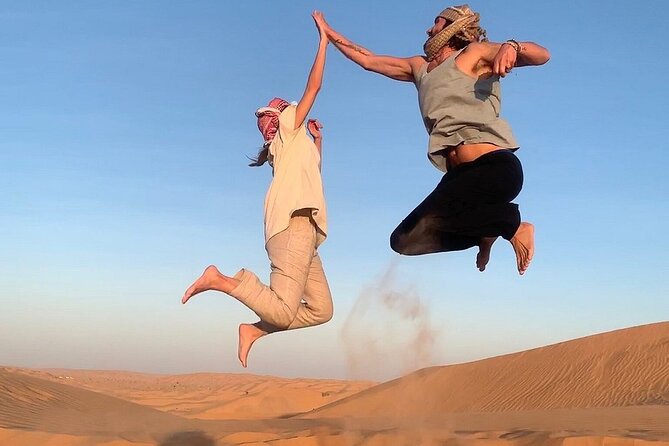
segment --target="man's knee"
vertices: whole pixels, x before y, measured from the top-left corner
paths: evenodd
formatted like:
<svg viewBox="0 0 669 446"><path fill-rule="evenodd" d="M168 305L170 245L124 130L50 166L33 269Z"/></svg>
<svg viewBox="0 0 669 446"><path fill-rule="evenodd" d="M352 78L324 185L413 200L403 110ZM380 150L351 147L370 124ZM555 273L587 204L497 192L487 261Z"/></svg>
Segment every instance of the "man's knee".
<svg viewBox="0 0 669 446"><path fill-rule="evenodd" d="M396 252L401 254L400 250L402 245L401 239L401 235L399 234L397 230L396 230L391 233L390 238L390 246L392 250Z"/></svg>
<svg viewBox="0 0 669 446"><path fill-rule="evenodd" d="M392 250L399 254L407 256L417 256L441 251L433 244L414 238L412 238L405 234L401 234L397 235L393 233L390 239L390 245Z"/></svg>
<svg viewBox="0 0 669 446"><path fill-rule="evenodd" d="M399 254L406 255L410 255L410 245L407 235L396 230L390 235L390 246L392 250Z"/></svg>

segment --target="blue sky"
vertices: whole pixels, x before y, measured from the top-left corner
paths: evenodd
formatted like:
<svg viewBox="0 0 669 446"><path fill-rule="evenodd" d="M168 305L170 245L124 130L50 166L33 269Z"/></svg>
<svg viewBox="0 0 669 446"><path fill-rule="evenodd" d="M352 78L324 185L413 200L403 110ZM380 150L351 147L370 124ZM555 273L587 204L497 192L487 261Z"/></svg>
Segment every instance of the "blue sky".
<svg viewBox="0 0 669 446"><path fill-rule="evenodd" d="M253 313L229 297L209 292L181 307L180 294L210 262L231 274L245 266L266 279L270 270L263 246L262 205L271 170L246 168L246 157L254 154L261 142L252 111L275 95L299 100L316 49L317 35L309 12L320 8L334 28L377 53L407 56L419 53L435 14L449 4L390 1L145 2L5 1L0 4L0 210L0 365L125 369L167 373L201 371L240 372L236 357L236 325L254 320ZM421 365L455 363L514 351L608 330L668 319L669 297L666 222L669 218L666 136L669 97L665 83L669 6L660 1L630 2L538 2L518 1L473 3L491 40L533 40L549 48L553 59L544 67L517 69L503 81L503 112L520 142L526 184L518 199L523 217L537 225L537 254L527 276L518 278L510 245L497 243L489 269L482 275L474 268L475 251L401 259L388 248L388 234L438 182L441 174L430 165L414 87L365 72L330 47L323 89L311 114L324 123L324 177L331 235L320 250L335 299L335 318L326 326L261 339L251 354L249 372L289 376L350 377L349 358L375 345L374 360L354 376L382 379ZM350 312L358 299L374 299L372 290L390 265L395 263L395 286L421 300L428 316L420 322L435 330L428 361L386 365L409 347L417 323L374 305L363 317ZM352 338L361 340L356 353L347 350ZM351 321L357 332L343 334Z"/></svg>

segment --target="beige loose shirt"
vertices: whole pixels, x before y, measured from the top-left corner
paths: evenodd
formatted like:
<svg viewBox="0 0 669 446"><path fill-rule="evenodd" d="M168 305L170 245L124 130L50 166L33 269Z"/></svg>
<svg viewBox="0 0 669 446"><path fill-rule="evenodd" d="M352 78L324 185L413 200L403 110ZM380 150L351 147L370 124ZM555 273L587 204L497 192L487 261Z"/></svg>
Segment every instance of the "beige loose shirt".
<svg viewBox="0 0 669 446"><path fill-rule="evenodd" d="M325 240L327 232L326 209L320 167L321 157L304 124L294 130L296 106L292 104L282 112L279 118L279 129L269 148L268 160L273 169L273 178L265 199L265 242L288 227L290 219L294 212L301 209L310 209L312 218L315 223L317 231L317 247Z"/></svg>

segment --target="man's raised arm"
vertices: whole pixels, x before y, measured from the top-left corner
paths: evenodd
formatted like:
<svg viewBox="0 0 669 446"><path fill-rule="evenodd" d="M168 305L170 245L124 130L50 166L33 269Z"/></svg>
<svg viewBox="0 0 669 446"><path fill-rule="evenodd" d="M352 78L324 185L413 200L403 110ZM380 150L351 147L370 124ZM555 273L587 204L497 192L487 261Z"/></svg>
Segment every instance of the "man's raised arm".
<svg viewBox="0 0 669 446"><path fill-rule="evenodd" d="M533 66L543 65L550 60L550 52L545 48L533 42L518 42L514 40L509 40L503 43L485 42L478 42L470 44L465 51L471 53L491 66L493 73L503 77L511 71L514 67Z"/></svg>
<svg viewBox="0 0 669 446"><path fill-rule="evenodd" d="M377 55L363 47L352 42L329 26L323 17L323 25L330 40L345 56L366 70L378 73L396 80L413 82L414 78L413 73L425 62L423 58L419 56L404 58Z"/></svg>

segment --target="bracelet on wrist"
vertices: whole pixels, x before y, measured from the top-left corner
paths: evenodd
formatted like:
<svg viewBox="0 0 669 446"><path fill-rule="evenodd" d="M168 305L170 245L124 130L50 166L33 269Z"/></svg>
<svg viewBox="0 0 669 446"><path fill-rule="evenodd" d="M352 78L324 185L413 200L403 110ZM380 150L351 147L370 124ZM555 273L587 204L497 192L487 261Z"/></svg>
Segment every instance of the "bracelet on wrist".
<svg viewBox="0 0 669 446"><path fill-rule="evenodd" d="M512 39L508 39L505 43L506 43L512 46L515 50L517 54L520 54L521 50L521 45L516 40Z"/></svg>

